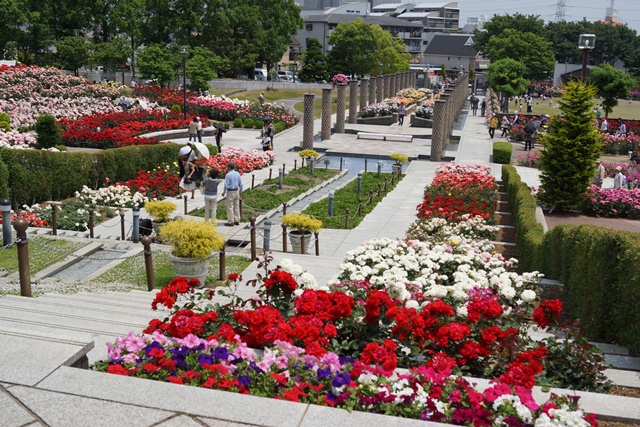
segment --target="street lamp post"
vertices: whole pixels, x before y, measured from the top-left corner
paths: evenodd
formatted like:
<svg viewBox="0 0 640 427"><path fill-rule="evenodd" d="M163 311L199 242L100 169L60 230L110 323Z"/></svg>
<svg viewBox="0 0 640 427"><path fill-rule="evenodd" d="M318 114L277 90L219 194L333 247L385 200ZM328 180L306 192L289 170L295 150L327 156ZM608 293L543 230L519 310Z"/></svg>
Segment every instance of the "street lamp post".
<svg viewBox="0 0 640 427"><path fill-rule="evenodd" d="M583 50L583 57L581 77L582 83L584 83L586 79L586 71L587 67L588 51L594 49L595 46L596 36L595 34L580 34L578 44L579 49Z"/></svg>
<svg viewBox="0 0 640 427"><path fill-rule="evenodd" d="M183 56L183 116L185 120L187 117L187 102L186 75L186 61L188 50L188 46L182 46L181 48L181 52Z"/></svg>

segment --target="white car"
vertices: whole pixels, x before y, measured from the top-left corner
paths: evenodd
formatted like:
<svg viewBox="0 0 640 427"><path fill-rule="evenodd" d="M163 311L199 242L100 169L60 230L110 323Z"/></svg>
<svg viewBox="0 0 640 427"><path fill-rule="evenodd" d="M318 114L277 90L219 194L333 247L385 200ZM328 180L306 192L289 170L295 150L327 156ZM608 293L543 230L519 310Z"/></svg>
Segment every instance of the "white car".
<svg viewBox="0 0 640 427"><path fill-rule="evenodd" d="M283 81L293 82L293 73L290 71L278 71L278 76L282 82Z"/></svg>
<svg viewBox="0 0 640 427"><path fill-rule="evenodd" d="M255 68L257 69L254 69L254 78L255 80L266 81L267 79L268 74L266 69L259 68Z"/></svg>

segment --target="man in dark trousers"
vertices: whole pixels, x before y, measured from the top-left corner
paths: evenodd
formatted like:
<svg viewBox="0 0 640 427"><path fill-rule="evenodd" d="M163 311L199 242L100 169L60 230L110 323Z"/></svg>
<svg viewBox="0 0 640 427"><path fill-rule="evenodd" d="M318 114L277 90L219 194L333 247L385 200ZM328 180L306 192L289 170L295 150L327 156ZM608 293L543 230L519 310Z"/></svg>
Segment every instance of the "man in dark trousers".
<svg viewBox="0 0 640 427"><path fill-rule="evenodd" d="M478 98L474 95L472 95L470 99L471 107L473 115L476 117L479 104L479 98Z"/></svg>

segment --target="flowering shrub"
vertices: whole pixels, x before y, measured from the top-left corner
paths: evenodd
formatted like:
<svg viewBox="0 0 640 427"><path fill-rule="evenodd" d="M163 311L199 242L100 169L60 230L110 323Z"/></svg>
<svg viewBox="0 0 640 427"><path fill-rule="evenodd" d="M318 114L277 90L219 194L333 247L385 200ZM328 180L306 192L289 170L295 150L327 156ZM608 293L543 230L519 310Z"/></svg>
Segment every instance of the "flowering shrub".
<svg viewBox="0 0 640 427"><path fill-rule="evenodd" d="M626 154L630 151L638 151L640 148L640 135L631 131L624 135L620 135L605 133L602 134L605 154Z"/></svg>
<svg viewBox="0 0 640 427"><path fill-rule="evenodd" d="M88 231L89 213L88 209L83 202L71 200L67 200L57 206L56 225L57 229L77 231ZM30 206L24 205L22 208L31 224L35 224L34 226L50 228L52 221L52 205L48 205L42 206L38 204ZM107 218L112 218L115 214L110 208L98 208L93 211L94 225Z"/></svg>
<svg viewBox="0 0 640 427"><path fill-rule="evenodd" d="M22 133L13 130L6 132L0 129L0 148L28 149L31 149L35 146L36 140L34 136L30 134Z"/></svg>
<svg viewBox="0 0 640 427"><path fill-rule="evenodd" d="M414 88L406 88L397 92L396 96L403 98L409 98L413 101L410 103L414 103L423 98L428 96L432 93L431 89L423 88L416 89Z"/></svg>
<svg viewBox="0 0 640 427"><path fill-rule="evenodd" d="M289 128L299 122L300 117L290 113L283 104L279 105L272 103L265 103L263 106L258 103L254 103L238 108L237 115L243 120L250 118L254 120L259 120L264 116L271 118L276 128L276 132L279 132L278 125L279 122L283 123L285 128Z"/></svg>
<svg viewBox="0 0 640 427"><path fill-rule="evenodd" d="M189 118L185 120L180 113L167 111L131 111L121 113L115 112L89 115L78 120L64 119L59 120L62 131L63 143L68 146L76 146L94 148L109 148L133 145L158 144L157 140L153 138L138 138L139 135L163 130L184 128L188 127Z"/></svg>
<svg viewBox="0 0 640 427"><path fill-rule="evenodd" d="M359 116L363 118L373 117L390 116L393 112L397 112L398 106L396 105L392 105L386 102L382 102L380 103L370 104L359 112Z"/></svg>
<svg viewBox="0 0 640 427"><path fill-rule="evenodd" d="M85 185L80 192L76 192L75 197L84 204L95 206L107 206L123 208L129 208L135 206L142 206L150 199L140 192L132 192L128 186L122 185L114 185L94 190L91 189Z"/></svg>
<svg viewBox="0 0 640 427"><path fill-rule="evenodd" d="M163 168L157 168L150 171L138 171L136 177L125 182L115 184L118 186L123 185L129 188L135 195L135 203L139 203L140 198L145 199L145 202L151 199L161 199L176 195L178 191L178 187L180 180L175 171L171 170L168 164Z"/></svg>
<svg viewBox="0 0 640 427"><path fill-rule="evenodd" d="M640 219L640 188L628 189L623 188L619 189L610 188L603 189L593 185L588 189L587 196L582 205L582 211L585 215L606 217L619 218Z"/></svg>
<svg viewBox="0 0 640 427"><path fill-rule="evenodd" d="M149 99L167 108L171 108L174 105L183 105L184 92L181 90L168 88L152 85L143 86L132 88L133 93L138 97ZM196 92L187 91L187 102L198 96Z"/></svg>
<svg viewBox="0 0 640 427"><path fill-rule="evenodd" d="M332 77L331 81L334 86L338 84L348 84L349 79L348 78L346 75L342 74L337 74Z"/></svg>
<svg viewBox="0 0 640 427"><path fill-rule="evenodd" d="M22 218L26 220L29 227L45 228L49 225L49 221L41 219L39 215L35 211L35 209L32 209L25 205L25 208L29 211L23 211L17 214L12 210L10 213L10 222L13 223L16 219ZM2 224L2 219L0 215L0 224Z"/></svg>
<svg viewBox="0 0 640 427"><path fill-rule="evenodd" d="M433 107L433 102L427 102L423 104L423 105L416 108L415 115L420 118L428 119L432 119L434 110Z"/></svg>
<svg viewBox="0 0 640 427"><path fill-rule="evenodd" d="M455 236L460 238L460 243L464 243L463 239L480 240L495 240L499 228L496 226L488 225L480 216L473 217L469 215L462 215L459 222L452 223L442 218L418 219L412 224L407 232L406 239L411 240L427 241L433 238L443 241L448 236ZM494 249L492 244L485 247L480 247L481 250L490 252Z"/></svg>
<svg viewBox="0 0 640 427"><path fill-rule="evenodd" d="M208 97L194 97L187 101L191 107L190 109L198 115L204 115L213 120L231 121L236 117L238 110L250 106L250 101L234 99L224 97L210 96Z"/></svg>
<svg viewBox="0 0 640 427"><path fill-rule="evenodd" d="M527 167L536 168L540 168L541 162L541 157L538 152L532 151L528 151L527 153L519 155L516 160L517 165Z"/></svg>
<svg viewBox="0 0 640 427"><path fill-rule="evenodd" d="M210 157L207 165L215 168L221 171L225 170L227 163L233 160L239 173L249 172L272 165L275 161L276 154L272 151L259 151L255 150L245 151L240 148L227 147L223 147L222 151L215 156Z"/></svg>

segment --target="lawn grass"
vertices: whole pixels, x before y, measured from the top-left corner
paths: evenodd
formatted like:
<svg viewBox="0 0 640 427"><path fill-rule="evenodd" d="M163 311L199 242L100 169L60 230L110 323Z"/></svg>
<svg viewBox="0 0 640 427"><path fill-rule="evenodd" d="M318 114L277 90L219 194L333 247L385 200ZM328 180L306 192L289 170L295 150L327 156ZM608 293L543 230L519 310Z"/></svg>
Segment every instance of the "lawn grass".
<svg viewBox="0 0 640 427"><path fill-rule="evenodd" d="M66 259L67 255L90 243L79 242L40 236L38 237L28 237L27 241L31 243L28 247L30 273L33 274L38 272L49 266ZM11 247L0 251L0 269L7 271L8 275L18 271L17 244Z"/></svg>
<svg viewBox="0 0 640 427"><path fill-rule="evenodd" d="M611 118L621 118L631 120L636 120L640 119L640 101L619 100L618 104L609 116ZM540 98L534 98L534 102L532 108L532 114L539 115L545 114L552 115L560 114L560 110L558 102L559 98L553 99L552 106L549 106L549 100L544 101ZM509 112L519 111L519 105L516 105L512 100L509 104ZM523 107L522 112L526 114L526 102L523 102ZM600 103L600 99L594 99L593 103ZM603 111L602 117L604 117L604 113Z"/></svg>
<svg viewBox="0 0 640 427"><path fill-rule="evenodd" d="M303 98L305 93L314 93L317 97L321 97L322 90L320 89L309 90L305 89L278 89L274 90L254 90L239 92L231 97L255 102L257 102L260 93L264 93L266 102L278 102L286 99Z"/></svg>
<svg viewBox="0 0 640 427"><path fill-rule="evenodd" d="M317 96L314 100L314 116L317 120L317 118L321 118L322 108L322 97ZM332 97L331 112L332 115L337 112L337 108L336 97ZM304 112L304 102L299 102L294 104L293 108L298 111ZM350 98L347 94L345 105L348 109L349 103Z"/></svg>
<svg viewBox="0 0 640 427"><path fill-rule="evenodd" d="M129 283L145 288L147 287L147 283L145 265L143 256L137 256L125 260L116 266L91 281L97 283L120 283L124 282ZM157 288L164 288L175 276L168 252L164 250L154 250L152 257L155 282ZM226 255L226 275L233 273L240 273L249 266L251 262L250 258L244 256L230 255ZM225 282L219 282L219 258L216 256L211 258L206 282L209 284L221 284Z"/></svg>
<svg viewBox="0 0 640 427"><path fill-rule="evenodd" d="M347 229L352 229L356 227L368 213L372 211L375 207L398 183L404 176L396 177L393 184L390 183L391 178L391 174L387 173L382 173L379 179L376 172L365 172L362 177L361 193L357 195L357 179L350 182L342 188L335 191L334 204L334 216L328 218L328 198L325 198L308 206L302 213L311 215L323 221L322 228L335 229L345 229L345 216L346 208L349 208L349 223ZM380 196L377 196L378 184L384 189L384 180L388 181L387 191L381 190ZM356 213L359 202L360 197L363 203L361 215L357 217ZM367 204L371 190L375 191L372 204Z"/></svg>
<svg viewBox="0 0 640 427"><path fill-rule="evenodd" d="M320 168L316 167L313 177L310 173L308 167L304 167L289 171L283 178L283 189L278 189L278 178L268 179L258 186L253 189L247 189L242 193L243 207L243 221L248 221L252 217L257 217L279 206L338 174L339 170ZM216 219L226 220L226 200L218 202ZM191 212L190 215L204 217L204 208Z"/></svg>

